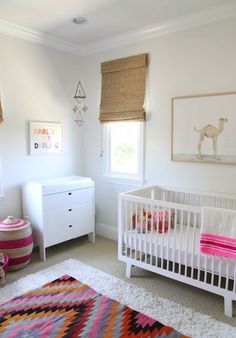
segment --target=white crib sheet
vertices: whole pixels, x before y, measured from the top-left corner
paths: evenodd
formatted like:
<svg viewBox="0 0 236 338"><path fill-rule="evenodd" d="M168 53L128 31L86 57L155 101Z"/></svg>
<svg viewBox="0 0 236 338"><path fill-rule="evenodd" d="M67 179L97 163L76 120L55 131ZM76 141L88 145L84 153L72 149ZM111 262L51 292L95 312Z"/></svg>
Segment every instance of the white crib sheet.
<svg viewBox="0 0 236 338"><path fill-rule="evenodd" d="M134 230L124 232L123 237L124 244L131 249L135 249L139 252L146 253L153 256L169 260L176 263L180 263L188 266L192 266L197 269L198 267L209 272L213 272L222 276L229 276L230 278L234 278L235 270L234 272L235 260L227 258L202 254L200 254L199 245L200 229L191 227L186 228L184 225L182 230L179 224L175 229L169 229L167 233L160 233L156 232L150 233L139 233Z"/></svg>

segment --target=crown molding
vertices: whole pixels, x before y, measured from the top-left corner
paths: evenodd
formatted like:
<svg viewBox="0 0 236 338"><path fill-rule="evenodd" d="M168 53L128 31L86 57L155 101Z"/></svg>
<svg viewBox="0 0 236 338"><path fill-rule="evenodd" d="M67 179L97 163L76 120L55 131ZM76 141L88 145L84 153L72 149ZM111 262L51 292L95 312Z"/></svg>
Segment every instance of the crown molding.
<svg viewBox="0 0 236 338"><path fill-rule="evenodd" d="M137 42L180 31L207 24L219 21L236 16L236 4L217 6L216 7L179 17L171 20L159 22L158 24L144 27L143 28L129 31L123 34L115 35L108 38L100 39L91 43L82 45L69 42L62 39L58 39L50 35L35 31L5 20L0 19L0 33L16 37L24 40L43 45L73 54L83 56L97 53L114 48L123 46Z"/></svg>
<svg viewBox="0 0 236 338"><path fill-rule="evenodd" d="M79 45L71 43L61 39L58 39L50 35L41 33L42 32L35 31L8 21L0 19L0 33L7 35L8 35L22 39L28 41L53 48L59 50L78 55L82 54L81 53L81 48Z"/></svg>
<svg viewBox="0 0 236 338"><path fill-rule="evenodd" d="M236 4L228 5L218 6L207 10L201 11L176 18L171 20L159 22L158 24L144 27L143 28L129 31L123 34L115 35L109 38L101 39L91 43L81 46L81 55L88 55L104 51L110 49L123 46L137 42L176 32L183 30L189 29L194 27L208 24L226 19L232 17L236 16Z"/></svg>

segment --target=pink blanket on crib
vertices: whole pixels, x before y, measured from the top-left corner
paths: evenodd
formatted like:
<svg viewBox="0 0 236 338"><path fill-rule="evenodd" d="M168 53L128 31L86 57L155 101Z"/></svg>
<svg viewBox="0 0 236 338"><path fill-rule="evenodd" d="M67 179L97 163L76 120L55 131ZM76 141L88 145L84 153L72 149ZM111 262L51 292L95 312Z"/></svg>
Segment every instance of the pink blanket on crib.
<svg viewBox="0 0 236 338"><path fill-rule="evenodd" d="M236 211L234 210L223 209L217 208L203 207L202 214L202 218L200 240L200 250L202 253L233 258L236 258Z"/></svg>

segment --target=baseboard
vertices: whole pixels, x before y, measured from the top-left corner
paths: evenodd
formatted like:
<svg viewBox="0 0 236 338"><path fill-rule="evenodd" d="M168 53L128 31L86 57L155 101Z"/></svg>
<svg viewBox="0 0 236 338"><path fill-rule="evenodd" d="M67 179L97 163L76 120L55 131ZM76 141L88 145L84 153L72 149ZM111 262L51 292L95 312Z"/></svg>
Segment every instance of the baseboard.
<svg viewBox="0 0 236 338"><path fill-rule="evenodd" d="M118 241L118 229L116 227L100 223L96 223L96 234L109 239L113 240Z"/></svg>

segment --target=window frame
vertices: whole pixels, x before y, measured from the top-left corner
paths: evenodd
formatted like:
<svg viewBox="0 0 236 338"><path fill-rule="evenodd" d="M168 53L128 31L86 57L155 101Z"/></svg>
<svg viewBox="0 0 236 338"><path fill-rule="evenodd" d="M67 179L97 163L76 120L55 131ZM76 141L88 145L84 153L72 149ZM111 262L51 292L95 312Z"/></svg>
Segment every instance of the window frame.
<svg viewBox="0 0 236 338"><path fill-rule="evenodd" d="M145 133L146 135L145 128L145 122L141 121L142 122L132 121L126 121L117 123L139 123L138 130L138 171L137 175L133 174L126 173L112 172L111 169L111 130L110 126L117 122L102 123L103 147L102 155L103 159L103 175L104 179L108 182L115 183L121 183L142 186L145 181Z"/></svg>

